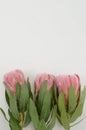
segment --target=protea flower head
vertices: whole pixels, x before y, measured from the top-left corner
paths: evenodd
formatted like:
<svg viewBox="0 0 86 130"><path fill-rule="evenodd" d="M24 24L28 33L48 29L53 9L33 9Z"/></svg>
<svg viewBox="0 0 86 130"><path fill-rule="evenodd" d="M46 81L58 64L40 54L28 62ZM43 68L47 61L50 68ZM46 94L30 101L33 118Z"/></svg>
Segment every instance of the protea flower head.
<svg viewBox="0 0 86 130"><path fill-rule="evenodd" d="M60 75L55 78L56 88L57 86L58 92L59 93L63 92L65 97L66 101L68 101L69 91L70 87L72 86L73 87L75 92L76 98L78 100L80 89L80 79L78 75L76 74L72 75Z"/></svg>
<svg viewBox="0 0 86 130"><path fill-rule="evenodd" d="M14 93L16 92L16 85L18 82L21 86L26 82L25 79L23 72L20 70L16 70L9 72L4 75L4 82L10 91Z"/></svg>
<svg viewBox="0 0 86 130"><path fill-rule="evenodd" d="M35 88L38 93L44 81L46 81L47 87L48 92L50 89L54 84L54 76L49 74L44 73L39 75L38 75L35 82Z"/></svg>

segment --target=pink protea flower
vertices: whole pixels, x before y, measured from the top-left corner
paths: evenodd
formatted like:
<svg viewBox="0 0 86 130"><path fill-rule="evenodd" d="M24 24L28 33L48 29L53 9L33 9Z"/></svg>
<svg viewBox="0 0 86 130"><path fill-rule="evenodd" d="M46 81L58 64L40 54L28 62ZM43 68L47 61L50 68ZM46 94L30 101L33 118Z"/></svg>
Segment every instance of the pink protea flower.
<svg viewBox="0 0 86 130"><path fill-rule="evenodd" d="M80 79L78 75L76 74L74 75L60 75L55 78L55 83L58 89L59 94L61 92L63 92L64 93L66 101L68 101L68 95L70 86L72 86L73 87L75 91L76 98L77 100L79 96L80 84Z"/></svg>
<svg viewBox="0 0 86 130"><path fill-rule="evenodd" d="M21 86L22 85L25 83L25 80L23 72L20 70L16 70L12 71L4 75L4 81L7 86L11 92L15 93L16 91L16 85L18 82Z"/></svg>
<svg viewBox="0 0 86 130"><path fill-rule="evenodd" d="M38 75L36 79L35 85L37 93L39 91L41 86L44 81L46 81L47 85L47 90L49 91L52 86L54 85L54 76L49 74L44 73L39 75Z"/></svg>

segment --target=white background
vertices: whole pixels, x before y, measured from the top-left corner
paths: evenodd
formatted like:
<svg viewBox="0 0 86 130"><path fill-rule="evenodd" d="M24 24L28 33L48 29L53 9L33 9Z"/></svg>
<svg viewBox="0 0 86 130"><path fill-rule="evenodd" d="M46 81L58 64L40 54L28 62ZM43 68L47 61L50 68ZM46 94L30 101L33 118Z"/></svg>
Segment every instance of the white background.
<svg viewBox="0 0 86 130"><path fill-rule="evenodd" d="M4 87L2 82L4 73L5 73L11 70L18 68L23 70L26 76L29 76L30 78L31 83L33 84L33 80L35 79L36 74L44 72L51 73L56 75L61 74L69 74L78 73L80 76L82 85L86 84L86 0L22 0L0 0L0 107L2 107L6 112L7 114L7 107L4 96ZM9 130L9 127L7 123L4 119L1 113L0 114L0 130ZM77 126L71 129L72 130L77 130L75 129L81 130L81 129L85 130L86 128L86 119ZM56 123L56 125L54 129L63 130L62 125L61 127L59 123ZM32 125L30 125L24 130L34 130ZM86 104L83 112L82 119L86 114Z"/></svg>

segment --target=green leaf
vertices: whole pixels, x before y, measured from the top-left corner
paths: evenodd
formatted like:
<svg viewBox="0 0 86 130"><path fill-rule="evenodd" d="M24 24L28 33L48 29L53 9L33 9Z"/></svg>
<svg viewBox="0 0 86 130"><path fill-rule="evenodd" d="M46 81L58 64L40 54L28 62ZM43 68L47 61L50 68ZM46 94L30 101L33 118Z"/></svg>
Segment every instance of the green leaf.
<svg viewBox="0 0 86 130"><path fill-rule="evenodd" d="M12 94L8 89L7 92L7 93L9 97L10 106L10 110L15 119L20 120L20 118L17 106L16 97L16 96Z"/></svg>
<svg viewBox="0 0 86 130"><path fill-rule="evenodd" d="M42 107L38 101L39 100L35 100L35 104L37 108L38 115L42 114L41 113L41 111Z"/></svg>
<svg viewBox="0 0 86 130"><path fill-rule="evenodd" d="M19 101L20 98L21 86L18 82L16 85L16 99Z"/></svg>
<svg viewBox="0 0 86 130"><path fill-rule="evenodd" d="M71 86L69 90L69 101L68 106L69 104L68 108L69 106L69 113L75 112L74 111L75 109L77 104L75 92L73 87Z"/></svg>
<svg viewBox="0 0 86 130"><path fill-rule="evenodd" d="M47 86L46 81L44 81L41 86L40 89L38 99L39 104L40 102L40 107L41 107L43 103L44 97L47 91Z"/></svg>
<svg viewBox="0 0 86 130"><path fill-rule="evenodd" d="M11 130L22 130L22 129L19 125L19 121L18 121L15 119L10 111L8 111L10 118L9 123Z"/></svg>
<svg viewBox="0 0 86 130"><path fill-rule="evenodd" d="M37 128L38 130L39 123L39 119L36 107L32 99L30 99L30 104L29 111L31 119L36 130Z"/></svg>
<svg viewBox="0 0 86 130"><path fill-rule="evenodd" d="M8 120L4 111L1 107L0 110L1 111L3 115L7 122L8 121L9 123L9 120Z"/></svg>
<svg viewBox="0 0 86 130"><path fill-rule="evenodd" d="M54 90L54 96L56 104L57 104L57 98L58 100L57 96L58 98L57 91L57 87L55 85Z"/></svg>
<svg viewBox="0 0 86 130"><path fill-rule="evenodd" d="M29 93L29 97L33 99L32 91L31 90L31 86L28 78L27 80L27 85Z"/></svg>
<svg viewBox="0 0 86 130"><path fill-rule="evenodd" d="M47 130L46 126L45 125L45 121L42 119L39 124L39 126L38 130Z"/></svg>
<svg viewBox="0 0 86 130"><path fill-rule="evenodd" d="M19 104L20 108L20 111L24 112L26 110L27 104L29 97L27 84L23 84L25 85L22 85L21 89L20 98Z"/></svg>
<svg viewBox="0 0 86 130"><path fill-rule="evenodd" d="M84 87L83 91L82 91L78 105L75 111L72 116L70 121L72 122L76 120L80 115L81 117L81 115L83 111L83 107L85 99L86 93L86 88Z"/></svg>
<svg viewBox="0 0 86 130"><path fill-rule="evenodd" d="M6 90L5 91L5 98L8 105L9 106L10 106L9 97Z"/></svg>
<svg viewBox="0 0 86 130"><path fill-rule="evenodd" d="M49 91L51 100L52 100L53 104L52 105L54 104L55 100L54 90L54 86L52 86Z"/></svg>
<svg viewBox="0 0 86 130"><path fill-rule="evenodd" d="M52 111L52 114L50 120L47 125L47 128L48 130L52 130L55 124L56 119L57 107L56 105L55 105Z"/></svg>
<svg viewBox="0 0 86 130"><path fill-rule="evenodd" d="M58 115L58 112L56 116L60 124L63 125L61 121L61 118L59 114Z"/></svg>
<svg viewBox="0 0 86 130"><path fill-rule="evenodd" d="M24 127L25 127L30 123L31 119L29 111L29 106L30 104L28 102L27 109L27 110L24 116Z"/></svg>
<svg viewBox="0 0 86 130"><path fill-rule="evenodd" d="M69 129L69 122L68 117L66 111L65 100L63 92L62 94L61 92L58 98L58 107L60 112L61 120L62 123L65 129Z"/></svg>
<svg viewBox="0 0 86 130"><path fill-rule="evenodd" d="M45 95L47 91L47 86L46 81L44 81L41 86L40 89L40 90L37 96L35 96L35 101L38 112L39 116L41 114L41 110L44 98Z"/></svg>
<svg viewBox="0 0 86 130"><path fill-rule="evenodd" d="M48 117L49 118L51 106L51 100L50 93L48 92L46 92L46 94L44 98L43 104L41 112L40 119L44 119L44 121L47 121Z"/></svg>
<svg viewBox="0 0 86 130"><path fill-rule="evenodd" d="M28 124L29 124L31 120L30 116L29 111L26 111L24 122L24 127L28 126Z"/></svg>

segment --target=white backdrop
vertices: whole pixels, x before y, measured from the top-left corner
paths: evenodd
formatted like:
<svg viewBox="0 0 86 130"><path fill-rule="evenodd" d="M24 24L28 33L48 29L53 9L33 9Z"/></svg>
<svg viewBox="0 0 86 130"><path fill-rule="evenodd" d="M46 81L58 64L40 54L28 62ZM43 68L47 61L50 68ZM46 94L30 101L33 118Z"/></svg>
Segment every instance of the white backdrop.
<svg viewBox="0 0 86 130"><path fill-rule="evenodd" d="M31 83L33 84L33 80L35 79L36 74L40 73L45 72L51 73L56 75L61 74L69 74L78 73L80 76L82 85L86 84L86 0L13 0L0 0L0 62L0 107L4 107L3 108L7 113L7 106L5 102L4 93L4 87L2 82L4 73L5 73L11 70L18 68L23 70L26 76L29 76L30 78ZM1 113L0 114L0 130L9 130L8 124L7 123L4 119ZM78 125L71 129L72 130L77 130L75 129L81 130L81 129L85 130L86 128L86 119ZM57 129L62 130L64 129L60 126L61 125L56 123L57 124L53 130ZM31 124L24 130L34 130ZM82 117L86 116L86 104L85 106Z"/></svg>

